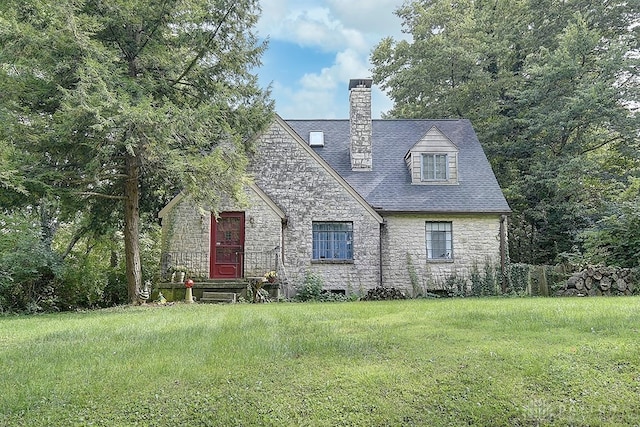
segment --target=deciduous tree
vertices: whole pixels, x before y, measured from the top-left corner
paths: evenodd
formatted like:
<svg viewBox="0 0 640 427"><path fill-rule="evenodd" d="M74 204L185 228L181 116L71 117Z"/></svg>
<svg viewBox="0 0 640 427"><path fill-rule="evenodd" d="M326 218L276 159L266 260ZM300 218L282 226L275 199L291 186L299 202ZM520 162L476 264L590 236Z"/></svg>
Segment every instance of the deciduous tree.
<svg viewBox="0 0 640 427"><path fill-rule="evenodd" d="M396 11L403 21L408 40L383 39L372 54L374 80L388 91L395 104L387 114L392 117L465 118L472 120L514 213L510 222L511 258L517 261L536 263L555 262L561 253L575 250L581 231L591 227L603 213L603 207L627 184L629 175L638 175L639 121L637 111L640 74L638 59L640 4L633 2L568 0L467 0L452 2L445 0L410 1Z"/></svg>

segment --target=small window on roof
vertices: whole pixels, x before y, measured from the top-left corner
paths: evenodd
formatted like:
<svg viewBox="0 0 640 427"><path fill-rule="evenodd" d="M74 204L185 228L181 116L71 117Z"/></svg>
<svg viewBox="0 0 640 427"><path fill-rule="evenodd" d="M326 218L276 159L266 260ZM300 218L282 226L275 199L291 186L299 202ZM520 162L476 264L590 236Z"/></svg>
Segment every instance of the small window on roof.
<svg viewBox="0 0 640 427"><path fill-rule="evenodd" d="M324 145L324 133L321 131L311 131L309 134L309 145L313 147L323 147Z"/></svg>
<svg viewBox="0 0 640 427"><path fill-rule="evenodd" d="M448 166L448 158L447 154L434 154L422 153L422 181L444 181L449 179Z"/></svg>

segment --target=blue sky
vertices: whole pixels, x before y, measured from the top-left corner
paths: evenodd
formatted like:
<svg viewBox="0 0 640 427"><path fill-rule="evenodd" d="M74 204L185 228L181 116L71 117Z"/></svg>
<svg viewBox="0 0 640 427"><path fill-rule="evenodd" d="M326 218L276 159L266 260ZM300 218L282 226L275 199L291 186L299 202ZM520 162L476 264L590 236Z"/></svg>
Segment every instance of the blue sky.
<svg viewBox="0 0 640 427"><path fill-rule="evenodd" d="M348 79L371 77L370 52L383 37L391 36L397 39L402 38L400 19L392 12L404 2L400 0L261 0L262 14L258 27L258 35L269 40L269 48L262 57L263 65L257 72L262 86L272 85L272 95L275 100L277 114L286 119L311 118L317 119L348 118ZM391 101L374 85L372 99L372 113L374 118L379 118L381 113L391 108Z"/></svg>

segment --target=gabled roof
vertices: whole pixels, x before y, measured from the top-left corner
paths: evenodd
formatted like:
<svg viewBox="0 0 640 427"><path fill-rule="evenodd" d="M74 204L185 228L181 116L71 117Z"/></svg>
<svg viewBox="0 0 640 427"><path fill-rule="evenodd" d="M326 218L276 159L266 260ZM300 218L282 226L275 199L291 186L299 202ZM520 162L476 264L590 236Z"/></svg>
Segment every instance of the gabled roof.
<svg viewBox="0 0 640 427"><path fill-rule="evenodd" d="M426 137L429 136L437 138L442 141L441 137L444 137L445 144L452 150L458 151L458 147L445 135L436 127L438 126L432 126L413 146L409 148L405 157L412 151L416 150L418 151L422 151L421 147L428 146L430 142Z"/></svg>
<svg viewBox="0 0 640 427"><path fill-rule="evenodd" d="M311 148L321 157L342 177L375 209L380 212L461 213L509 213L510 210L469 120L372 120L372 143L373 171L351 171L349 148L349 120L284 120L303 140L308 141L310 131L324 131L325 146ZM444 134L459 149L458 166L458 185L416 185L411 183L411 177L404 160L407 152L434 126Z"/></svg>
<svg viewBox="0 0 640 427"><path fill-rule="evenodd" d="M309 145L309 132L306 133L306 138L302 138L289 124L286 120L283 120L277 113L275 116L275 123L282 127L303 150L307 151L310 156L325 170L331 175L342 188L346 191L378 222L382 223L383 219L375 209L371 205L362 194L352 187L348 181L322 156Z"/></svg>
<svg viewBox="0 0 640 427"><path fill-rule="evenodd" d="M263 200L266 205L278 216L282 219L286 217L285 213L275 204L267 194L254 183L250 182L247 186L247 188L252 190L259 198ZM167 216L168 213L185 197L185 193L183 191L178 194L171 200L169 202L158 214L158 218L162 219Z"/></svg>

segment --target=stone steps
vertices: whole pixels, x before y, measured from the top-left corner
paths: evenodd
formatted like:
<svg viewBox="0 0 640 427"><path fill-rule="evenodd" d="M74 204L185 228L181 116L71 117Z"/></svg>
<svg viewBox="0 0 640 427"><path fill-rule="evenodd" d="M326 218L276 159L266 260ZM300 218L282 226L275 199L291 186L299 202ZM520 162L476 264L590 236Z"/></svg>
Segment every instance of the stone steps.
<svg viewBox="0 0 640 427"><path fill-rule="evenodd" d="M198 301L208 303L233 303L237 302L237 294L233 292L204 291L202 298Z"/></svg>

